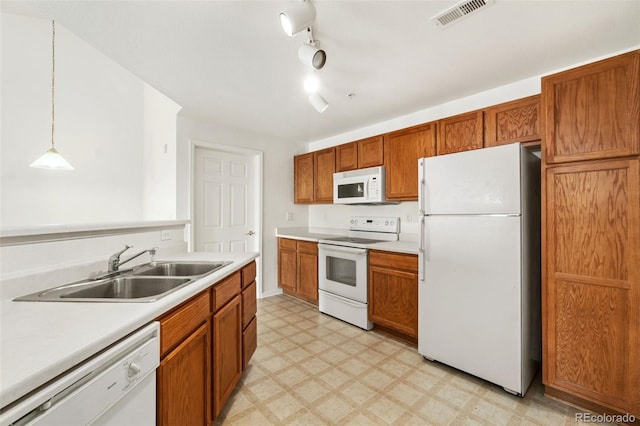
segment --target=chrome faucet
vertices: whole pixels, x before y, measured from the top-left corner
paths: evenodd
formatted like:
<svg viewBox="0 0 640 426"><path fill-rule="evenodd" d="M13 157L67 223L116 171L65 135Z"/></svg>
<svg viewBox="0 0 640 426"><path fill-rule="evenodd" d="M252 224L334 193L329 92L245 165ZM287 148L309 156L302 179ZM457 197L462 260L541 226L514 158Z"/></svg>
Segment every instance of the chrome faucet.
<svg viewBox="0 0 640 426"><path fill-rule="evenodd" d="M159 247L154 247L150 249L144 250L134 255L123 261L120 261L120 255L133 246L125 245L125 248L119 251L111 256L108 261L108 272L114 272L118 271L119 267L124 264L148 252L152 257L152 261Z"/></svg>

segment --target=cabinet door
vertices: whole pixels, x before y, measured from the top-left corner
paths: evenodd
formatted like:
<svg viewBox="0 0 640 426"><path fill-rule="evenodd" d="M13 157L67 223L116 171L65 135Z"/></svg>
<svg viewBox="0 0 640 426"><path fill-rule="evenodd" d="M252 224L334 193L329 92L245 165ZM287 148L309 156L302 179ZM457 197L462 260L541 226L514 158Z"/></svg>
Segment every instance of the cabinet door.
<svg viewBox="0 0 640 426"><path fill-rule="evenodd" d="M317 254L298 252L297 256L298 268L298 294L308 300L317 303L318 299L318 258Z"/></svg>
<svg viewBox="0 0 640 426"><path fill-rule="evenodd" d="M157 371L157 395L158 425L163 426L185 425L198 426L209 424L210 390L210 361L209 322L201 326L162 360Z"/></svg>
<svg viewBox="0 0 640 426"><path fill-rule="evenodd" d="M438 121L439 130L439 134L437 142L437 155L440 155L482 148L483 146L483 111L477 111L454 116Z"/></svg>
<svg viewBox="0 0 640 426"><path fill-rule="evenodd" d="M257 311L256 288L256 282L254 281L242 291L242 317L243 319L242 324L243 330L248 325L255 315Z"/></svg>
<svg viewBox="0 0 640 426"><path fill-rule="evenodd" d="M240 294L233 299L213 316L213 397L214 418L218 416L235 387L243 371L242 354L242 326Z"/></svg>
<svg viewBox="0 0 640 426"><path fill-rule="evenodd" d="M296 265L297 261L296 250L296 241L294 240L279 238L278 261L278 282L280 287L284 289L292 292L296 290L297 273L297 269Z"/></svg>
<svg viewBox="0 0 640 426"><path fill-rule="evenodd" d="M371 250L369 254L369 320L375 323L392 329L410 337L417 339L418 316L418 260L416 255L386 252Z"/></svg>
<svg viewBox="0 0 640 426"><path fill-rule="evenodd" d="M335 171L335 148L329 148L323 150L314 152L314 183L315 187L314 192L314 201L317 203L333 203L333 174Z"/></svg>
<svg viewBox="0 0 640 426"><path fill-rule="evenodd" d="M543 150L547 163L557 163L581 160L627 156L640 153L640 49L632 52L542 78L542 102L544 118L544 143Z"/></svg>
<svg viewBox="0 0 640 426"><path fill-rule="evenodd" d="M383 135L373 137L357 141L358 163L358 168L366 168L384 165Z"/></svg>
<svg viewBox="0 0 640 426"><path fill-rule="evenodd" d="M243 332L243 345L243 371L247 367L249 362L257 347L257 318L254 317L248 325Z"/></svg>
<svg viewBox="0 0 640 426"><path fill-rule="evenodd" d="M358 146L356 142L344 144L336 147L336 171L338 172L352 170L358 168Z"/></svg>
<svg viewBox="0 0 640 426"><path fill-rule="evenodd" d="M544 245L543 260L544 278L543 285L543 380L548 389L555 389L622 412L640 415L640 196L640 159L585 162L548 168L545 175L546 219L543 238Z"/></svg>
<svg viewBox="0 0 640 426"><path fill-rule="evenodd" d="M384 135L384 158L386 169L386 197L390 200L418 200L418 159L435 155L436 123L429 123L424 125L414 127L390 133Z"/></svg>
<svg viewBox="0 0 640 426"><path fill-rule="evenodd" d="M294 157L294 203L313 203L314 199L314 158L313 153L299 155Z"/></svg>
<svg viewBox="0 0 640 426"><path fill-rule="evenodd" d="M484 121L485 119L485 129L484 146L488 147L502 145L517 142L526 142L537 141L541 139L539 127L540 94L526 98L517 100L494 106L485 110Z"/></svg>

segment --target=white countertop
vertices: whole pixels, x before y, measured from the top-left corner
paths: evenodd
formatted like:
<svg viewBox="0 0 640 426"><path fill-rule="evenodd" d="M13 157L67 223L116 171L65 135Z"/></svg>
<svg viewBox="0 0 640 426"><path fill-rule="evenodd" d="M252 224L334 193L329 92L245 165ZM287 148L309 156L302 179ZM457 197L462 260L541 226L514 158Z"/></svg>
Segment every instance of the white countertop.
<svg viewBox="0 0 640 426"><path fill-rule="evenodd" d="M319 242L317 240L347 235L347 231L319 228L295 227L289 228L276 228L276 237L287 238L308 241ZM407 236L408 240L403 240L403 234L401 234L401 241L384 242L372 244L366 247L370 249L387 251L411 254L418 254L418 247L417 236Z"/></svg>
<svg viewBox="0 0 640 426"><path fill-rule="evenodd" d="M154 302L107 303L53 302L16 302L9 300L0 302L0 408L18 399L30 391L52 379L149 322L257 258L258 253L184 253L160 260L199 260L204 261L229 260L233 263L184 287Z"/></svg>

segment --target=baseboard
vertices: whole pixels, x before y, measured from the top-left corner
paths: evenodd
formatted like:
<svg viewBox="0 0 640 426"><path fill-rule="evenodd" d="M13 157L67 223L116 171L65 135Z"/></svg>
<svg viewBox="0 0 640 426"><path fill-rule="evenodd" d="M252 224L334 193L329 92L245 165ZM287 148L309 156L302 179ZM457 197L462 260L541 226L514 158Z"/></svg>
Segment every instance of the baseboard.
<svg viewBox="0 0 640 426"><path fill-rule="evenodd" d="M283 292L281 288L277 288L272 290L264 291L260 294L258 298L265 298L279 295L283 294Z"/></svg>

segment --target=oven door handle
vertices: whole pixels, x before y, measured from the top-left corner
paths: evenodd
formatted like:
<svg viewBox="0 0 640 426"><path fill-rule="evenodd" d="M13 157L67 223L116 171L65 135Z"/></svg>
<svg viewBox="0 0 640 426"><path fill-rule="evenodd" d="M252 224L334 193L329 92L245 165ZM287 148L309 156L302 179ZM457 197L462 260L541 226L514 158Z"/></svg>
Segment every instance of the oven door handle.
<svg viewBox="0 0 640 426"><path fill-rule="evenodd" d="M321 244L318 245L326 252L339 252L353 254L366 254L367 250L368 249L349 247Z"/></svg>

